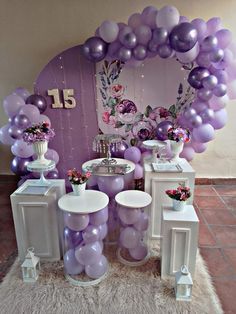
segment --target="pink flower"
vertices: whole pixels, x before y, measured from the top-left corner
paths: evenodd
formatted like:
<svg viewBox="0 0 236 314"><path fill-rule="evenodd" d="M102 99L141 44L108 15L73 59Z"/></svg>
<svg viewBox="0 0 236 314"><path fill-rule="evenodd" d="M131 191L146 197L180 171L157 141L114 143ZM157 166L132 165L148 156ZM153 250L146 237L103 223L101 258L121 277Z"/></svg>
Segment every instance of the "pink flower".
<svg viewBox="0 0 236 314"><path fill-rule="evenodd" d="M124 92L124 86L123 86L120 84L115 84L110 87L110 92L112 96L112 97L117 98L121 98L123 96Z"/></svg>
<svg viewBox="0 0 236 314"><path fill-rule="evenodd" d="M106 112L103 112L102 119L104 123L109 124L110 114L108 111L104 111Z"/></svg>
<svg viewBox="0 0 236 314"><path fill-rule="evenodd" d="M110 115L108 124L114 126L115 126L115 125L117 121L117 119L113 116Z"/></svg>

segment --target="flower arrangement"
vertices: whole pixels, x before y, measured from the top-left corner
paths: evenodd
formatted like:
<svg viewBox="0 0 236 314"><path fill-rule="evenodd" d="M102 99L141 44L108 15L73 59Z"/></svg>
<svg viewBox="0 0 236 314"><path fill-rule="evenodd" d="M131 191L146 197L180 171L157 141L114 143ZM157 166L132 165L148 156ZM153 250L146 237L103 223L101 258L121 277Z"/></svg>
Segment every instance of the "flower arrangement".
<svg viewBox="0 0 236 314"><path fill-rule="evenodd" d="M90 171L83 174L79 172L74 168L75 169L69 170L68 170L67 174L70 182L72 183L70 184L79 185L84 184L88 180L91 175Z"/></svg>
<svg viewBox="0 0 236 314"><path fill-rule="evenodd" d="M49 123L45 122L43 122L38 124L34 124L23 131L23 139L26 143L30 144L41 141L50 141L55 135L55 134L54 130L50 128Z"/></svg>
<svg viewBox="0 0 236 314"><path fill-rule="evenodd" d="M186 201L191 195L190 188L183 185L184 184L179 184L178 188L173 190L166 190L165 193L171 198L175 200L182 201Z"/></svg>
<svg viewBox="0 0 236 314"><path fill-rule="evenodd" d="M168 129L167 133L168 137L168 139L177 142L181 142L179 141L186 143L190 141L190 131L187 129L186 129L179 127L175 127L177 128L172 128Z"/></svg>

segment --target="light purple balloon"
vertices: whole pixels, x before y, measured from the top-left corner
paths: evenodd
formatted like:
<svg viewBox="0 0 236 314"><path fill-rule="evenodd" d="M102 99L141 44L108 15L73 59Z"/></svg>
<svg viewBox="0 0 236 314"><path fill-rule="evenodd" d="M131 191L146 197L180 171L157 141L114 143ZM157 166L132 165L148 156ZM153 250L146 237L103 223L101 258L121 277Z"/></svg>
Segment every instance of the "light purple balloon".
<svg viewBox="0 0 236 314"><path fill-rule="evenodd" d="M106 221L107 223L108 217L108 207L106 207L102 209L97 212L90 214L90 224L97 226L98 226L105 223Z"/></svg>
<svg viewBox="0 0 236 314"><path fill-rule="evenodd" d="M93 62L98 62L102 60L106 56L108 44L99 37L89 37L85 42L82 47L82 52L85 57L89 60Z"/></svg>
<svg viewBox="0 0 236 314"><path fill-rule="evenodd" d="M102 253L100 244L97 240L96 242L86 244L84 243L77 248L75 250L75 256L78 262L83 265L90 265L96 263L100 260L101 254Z"/></svg>
<svg viewBox="0 0 236 314"><path fill-rule="evenodd" d="M217 111L225 107L229 100L228 96L226 95L222 97L218 97L213 95L214 96L210 99L209 104L210 108L214 110L215 111Z"/></svg>
<svg viewBox="0 0 236 314"><path fill-rule="evenodd" d="M136 209L123 207L120 207L118 211L118 215L122 222L128 225L133 224L139 220L141 213L140 209Z"/></svg>
<svg viewBox="0 0 236 314"><path fill-rule="evenodd" d="M197 57L196 60L197 64L201 67L207 68L210 67L211 63L210 56L209 58L209 53L207 52L200 52Z"/></svg>
<svg viewBox="0 0 236 314"><path fill-rule="evenodd" d="M82 233L83 239L86 244L88 243L92 243L98 241L99 239L99 229L97 227L93 225L89 225L86 229L82 231Z"/></svg>
<svg viewBox="0 0 236 314"><path fill-rule="evenodd" d="M214 111L212 109L208 108L206 109L201 112L200 111L200 115L202 119L203 123L207 123L213 119L214 117Z"/></svg>
<svg viewBox="0 0 236 314"><path fill-rule="evenodd" d="M129 252L132 258L139 261L139 260L143 260L147 255L148 253L148 249L146 244L144 243L140 243L137 247L130 249L129 248Z"/></svg>
<svg viewBox="0 0 236 314"><path fill-rule="evenodd" d="M158 46L157 51L157 52L160 57L166 59L164 58L169 58L172 54L172 47L171 49L170 45L166 44L165 44Z"/></svg>
<svg viewBox="0 0 236 314"><path fill-rule="evenodd" d="M33 146L31 144L29 145L21 139L20 140L16 140L11 148L11 152L16 156L23 158L27 158L33 156L34 154Z"/></svg>
<svg viewBox="0 0 236 314"><path fill-rule="evenodd" d="M120 236L120 242L123 247L128 248L128 249L137 247L140 241L141 237L141 233L134 228L132 227L127 227L123 230L121 231Z"/></svg>
<svg viewBox="0 0 236 314"><path fill-rule="evenodd" d="M124 181L123 177L119 176L114 176L100 177L100 175L97 179L99 190L105 193L110 197L114 197L115 195L123 190L124 186Z"/></svg>
<svg viewBox="0 0 236 314"><path fill-rule="evenodd" d="M8 95L3 101L3 107L6 114L10 117L14 117L19 111L24 105L25 107L25 101L20 96L16 95Z"/></svg>
<svg viewBox="0 0 236 314"><path fill-rule="evenodd" d="M213 75L210 75L208 76L204 78L203 77L202 83L203 87L210 90L214 89L217 85L218 81L217 77Z"/></svg>
<svg viewBox="0 0 236 314"><path fill-rule="evenodd" d="M12 94L15 95L17 95L21 97L25 101L30 95L29 91L24 88L20 87L19 87L15 89Z"/></svg>
<svg viewBox="0 0 236 314"><path fill-rule="evenodd" d="M143 23L147 25L153 29L156 28L156 20L158 12L156 8L153 6L147 6L149 7L145 7L141 14L141 16Z"/></svg>
<svg viewBox="0 0 236 314"><path fill-rule="evenodd" d="M84 230L88 225L89 223L89 215L85 214L84 214L65 213L64 214L64 222L65 226L69 227L71 230L78 231Z"/></svg>
<svg viewBox="0 0 236 314"><path fill-rule="evenodd" d="M214 128L215 129L217 130L223 128L227 122L228 116L227 117L227 112L224 108L220 110L215 112L214 117L210 122L210 123Z"/></svg>
<svg viewBox="0 0 236 314"><path fill-rule="evenodd" d="M130 147L126 149L124 154L124 158L135 163L136 164L140 162L141 158L141 152L139 148L134 146Z"/></svg>
<svg viewBox="0 0 236 314"><path fill-rule="evenodd" d="M57 169L56 168L53 170L48 172L48 173L46 177L49 179L58 179L59 177L59 173Z"/></svg>
<svg viewBox="0 0 236 314"><path fill-rule="evenodd" d="M206 143L202 143L191 141L191 144L193 148L196 153L201 153L205 151L207 147L207 144Z"/></svg>
<svg viewBox="0 0 236 314"><path fill-rule="evenodd" d="M63 233L65 244L66 247L70 249L77 247L82 241L83 240L82 236L82 232L78 231L71 230L70 228L66 227L65 226Z"/></svg>
<svg viewBox="0 0 236 314"><path fill-rule="evenodd" d="M125 34L127 35L124 35L122 42L125 47L130 49L135 47L137 44L137 39L136 35L132 32L129 33Z"/></svg>
<svg viewBox="0 0 236 314"><path fill-rule="evenodd" d="M196 114L197 115L192 116L189 120L189 125L193 128L195 128L201 125L202 124L202 120L201 116Z"/></svg>
<svg viewBox="0 0 236 314"><path fill-rule="evenodd" d="M180 23L189 22L189 19L185 16L180 16L179 21L179 25Z"/></svg>
<svg viewBox="0 0 236 314"><path fill-rule="evenodd" d="M196 116L197 112L196 111L193 107L190 107L184 111L184 117L187 119L189 119L195 116Z"/></svg>
<svg viewBox="0 0 236 314"><path fill-rule="evenodd" d="M209 108L208 103L203 101L199 99L195 99L191 107L193 110L194 108L196 112L199 113L204 110L208 108Z"/></svg>
<svg viewBox="0 0 236 314"><path fill-rule="evenodd" d="M158 27L163 27L167 29L169 33L175 26L177 26L179 23L180 16L178 10L174 6L170 6L166 5L167 6L162 7L159 11L156 18L156 23Z"/></svg>
<svg viewBox="0 0 236 314"><path fill-rule="evenodd" d="M51 127L51 122L49 118L45 115L44 114L40 114L40 116L38 118L37 123L40 123L45 122L49 124L49 127Z"/></svg>
<svg viewBox="0 0 236 314"><path fill-rule="evenodd" d="M193 24L193 26L197 29L198 39L200 41L206 36L207 30L207 26L206 22L202 19L201 18L197 18L193 20L192 19L191 24Z"/></svg>
<svg viewBox="0 0 236 314"><path fill-rule="evenodd" d="M90 265L86 265L85 267L85 271L88 276L93 279L97 279L104 275L108 269L108 262L105 256L103 255L101 255L100 259L95 263Z"/></svg>
<svg viewBox="0 0 236 314"><path fill-rule="evenodd" d="M98 226L99 234L99 239L100 241L104 239L107 235L108 231L108 228L107 223L105 223L103 224Z"/></svg>
<svg viewBox="0 0 236 314"><path fill-rule="evenodd" d="M137 222L135 223L134 224L135 229L139 231L146 231L148 228L149 222L149 218L147 213L141 211L141 213Z"/></svg>
<svg viewBox="0 0 236 314"><path fill-rule="evenodd" d="M134 179L138 180L143 178L144 170L143 171L143 166L139 165L141 164L136 164L135 166L134 175Z"/></svg>
<svg viewBox="0 0 236 314"><path fill-rule="evenodd" d="M214 63L220 62L224 57L224 53L223 49L219 48L214 49L212 52L209 53L209 59Z"/></svg>
<svg viewBox="0 0 236 314"><path fill-rule="evenodd" d="M167 42L168 38L168 32L165 28L161 27L157 28L153 30L152 39L155 44L160 45L165 44Z"/></svg>
<svg viewBox="0 0 236 314"><path fill-rule="evenodd" d="M218 46L222 49L224 49L231 43L232 39L232 34L229 30L225 29L220 29L222 30L217 31L215 35L218 41Z"/></svg>
<svg viewBox="0 0 236 314"><path fill-rule="evenodd" d="M22 106L19 112L20 115L25 115L29 119L31 123L38 123L40 117L40 113L38 108L36 106L29 104Z"/></svg>
<svg viewBox="0 0 236 314"><path fill-rule="evenodd" d="M131 15L128 20L128 25L132 28L134 29L140 26L140 24L141 26L143 22L142 21L142 17L140 13L135 13Z"/></svg>
<svg viewBox="0 0 236 314"><path fill-rule="evenodd" d="M180 157L183 158L184 158L188 161L191 161L193 159L194 155L194 149L190 146L184 146L184 147L181 153L180 152Z"/></svg>
<svg viewBox="0 0 236 314"><path fill-rule="evenodd" d="M205 52L209 52L213 51L217 48L218 42L218 40L216 36L210 35L206 37L201 44L201 51Z"/></svg>
<svg viewBox="0 0 236 314"><path fill-rule="evenodd" d="M196 42L195 46L191 49L188 51L183 53L179 52L176 52L176 56L179 61L184 64L189 63L195 61L195 60L199 53L199 44L200 43Z"/></svg>
<svg viewBox="0 0 236 314"><path fill-rule="evenodd" d="M210 100L210 99L213 95L212 91L208 89L204 88L200 88L202 89L199 89L197 93L197 97L203 101L207 101Z"/></svg>
<svg viewBox="0 0 236 314"><path fill-rule="evenodd" d="M112 43L108 46L108 50L107 55L112 58L116 59L118 55L118 52L121 47L121 43L118 41L116 41Z"/></svg>
<svg viewBox="0 0 236 314"><path fill-rule="evenodd" d="M217 32L221 27L221 19L217 17L214 17L210 19L207 22L207 30L209 34L213 34Z"/></svg>
<svg viewBox="0 0 236 314"><path fill-rule="evenodd" d="M48 149L45 155L45 158L51 160L52 160L56 163L54 164L58 164L59 160L59 156L57 152L53 149Z"/></svg>
<svg viewBox="0 0 236 314"><path fill-rule="evenodd" d="M215 69L213 74L217 77L218 81L218 83L223 83L223 84L227 83L228 79L228 77L227 72L219 69Z"/></svg>
<svg viewBox="0 0 236 314"><path fill-rule="evenodd" d="M132 28L126 25L124 26L120 29L118 37L120 42L121 43L123 44L124 43L124 39L125 37L128 33L132 33L133 32Z"/></svg>
<svg viewBox="0 0 236 314"><path fill-rule="evenodd" d="M215 135L214 129L211 124L207 123L209 124L203 124L197 128L194 128L192 133L194 138L197 142L205 143L210 141L214 139Z"/></svg>
<svg viewBox="0 0 236 314"><path fill-rule="evenodd" d="M87 187L90 188L98 186L97 185L97 179L95 175L91 175L88 180L87 183Z"/></svg>
<svg viewBox="0 0 236 314"><path fill-rule="evenodd" d="M143 45L137 45L133 50L133 55L135 59L140 61L145 59L147 55L147 50L145 46Z"/></svg>
<svg viewBox="0 0 236 314"><path fill-rule="evenodd" d="M150 27L146 25L141 25L137 27L136 27L134 31L135 34L137 38L137 42L142 45L146 46L149 41L151 40L152 36L152 32Z"/></svg>
<svg viewBox="0 0 236 314"><path fill-rule="evenodd" d="M25 129L31 124L30 121L27 116L22 114L19 114L15 116L13 122L18 128Z"/></svg>
<svg viewBox="0 0 236 314"><path fill-rule="evenodd" d="M129 49L125 47L121 47L118 52L118 56L119 60L122 60L120 61L125 62L131 59L132 53L131 49Z"/></svg>
<svg viewBox="0 0 236 314"><path fill-rule="evenodd" d="M29 96L26 100L26 104L30 104L35 106L39 109L40 113L42 113L46 110L47 106L47 103L45 97L42 96L37 94L33 94Z"/></svg>
<svg viewBox="0 0 236 314"><path fill-rule="evenodd" d="M112 157L119 158L124 158L124 153L127 148L128 148L128 144L124 141L122 141L120 145L119 145L117 149L116 145L111 144L111 151Z"/></svg>
<svg viewBox="0 0 236 314"><path fill-rule="evenodd" d="M77 275L83 272L84 270L84 265L82 265L77 261L75 257L75 253L74 249L69 249L65 254L63 259L64 261L64 267L67 274L72 275Z"/></svg>
<svg viewBox="0 0 236 314"><path fill-rule="evenodd" d="M15 125L11 125L8 130L10 136L14 139L18 139L22 138L22 136L23 132L21 128L20 128Z"/></svg>
<svg viewBox="0 0 236 314"><path fill-rule="evenodd" d="M220 97L224 97L222 96L226 95L227 91L227 86L224 84L221 83L219 84L214 88L213 92L215 96Z"/></svg>
<svg viewBox="0 0 236 314"><path fill-rule="evenodd" d="M8 131L11 125L10 124L6 124L8 125L4 125L1 129L0 127L0 142L5 145L12 145L16 142L15 141L9 134Z"/></svg>
<svg viewBox="0 0 236 314"><path fill-rule="evenodd" d="M28 174L30 172L27 169L27 167L28 163L32 161L32 158L24 158L16 157L12 160L11 165L11 171L19 176L23 176Z"/></svg>
<svg viewBox="0 0 236 314"><path fill-rule="evenodd" d="M111 21L107 20L103 22L99 28L99 34L100 36L105 42L110 43L116 40L117 37L119 32L119 27L116 22Z"/></svg>

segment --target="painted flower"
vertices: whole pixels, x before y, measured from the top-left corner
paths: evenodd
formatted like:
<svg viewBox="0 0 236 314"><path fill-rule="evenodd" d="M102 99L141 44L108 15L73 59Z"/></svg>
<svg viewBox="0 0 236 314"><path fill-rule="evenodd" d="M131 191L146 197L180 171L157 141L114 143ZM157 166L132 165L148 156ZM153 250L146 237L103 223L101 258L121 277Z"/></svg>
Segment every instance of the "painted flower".
<svg viewBox="0 0 236 314"><path fill-rule="evenodd" d="M153 109L149 114L149 118L153 120L157 120L168 119L171 115L167 108L162 107L157 107Z"/></svg>
<svg viewBox="0 0 236 314"><path fill-rule="evenodd" d="M125 89L123 85L119 84L112 84L114 85L110 86L109 91L110 89L110 95L111 93L112 97L117 98L121 98L123 96L124 92Z"/></svg>
<svg viewBox="0 0 236 314"><path fill-rule="evenodd" d="M104 111L106 112L103 112L102 119L104 123L109 124L110 114L108 111Z"/></svg>
<svg viewBox="0 0 236 314"><path fill-rule="evenodd" d="M152 139L154 134L154 129L150 122L148 121L139 121L134 124L132 128L132 133L135 138L142 141L150 139Z"/></svg>
<svg viewBox="0 0 236 314"><path fill-rule="evenodd" d="M116 107L116 111L121 114L125 114L129 113L134 114L137 112L137 108L135 104L130 100L126 99L124 99L119 102L119 103Z"/></svg>

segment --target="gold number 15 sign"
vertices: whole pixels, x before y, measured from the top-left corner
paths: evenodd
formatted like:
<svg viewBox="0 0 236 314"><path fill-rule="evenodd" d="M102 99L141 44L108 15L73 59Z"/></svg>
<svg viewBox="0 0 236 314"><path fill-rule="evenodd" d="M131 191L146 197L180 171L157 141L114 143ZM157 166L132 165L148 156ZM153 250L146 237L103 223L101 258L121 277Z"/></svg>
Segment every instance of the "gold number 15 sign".
<svg viewBox="0 0 236 314"><path fill-rule="evenodd" d="M48 96L52 96L53 100L52 104L52 108L58 109L59 108L64 108L71 109L76 107L76 101L74 97L74 89L63 89L62 92L63 98L63 102L61 102L60 98L59 89L52 89L47 91Z"/></svg>

